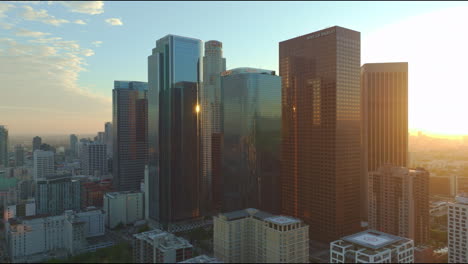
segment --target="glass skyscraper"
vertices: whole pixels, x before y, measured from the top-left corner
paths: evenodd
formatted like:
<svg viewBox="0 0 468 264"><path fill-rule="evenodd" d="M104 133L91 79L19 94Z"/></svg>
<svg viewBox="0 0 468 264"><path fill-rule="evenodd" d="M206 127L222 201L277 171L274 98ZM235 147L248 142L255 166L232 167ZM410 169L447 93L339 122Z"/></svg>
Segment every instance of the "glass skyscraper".
<svg viewBox="0 0 468 264"><path fill-rule="evenodd" d="M201 190L202 198L202 211L211 212L215 212L219 210L221 205L221 177L220 172L221 154L220 150L221 116L221 73L226 70L226 59L222 57L222 42L212 40L205 43L205 55L203 58L203 82L200 88L199 94L201 109L201 178L202 186Z"/></svg>
<svg viewBox="0 0 468 264"><path fill-rule="evenodd" d="M329 242L360 230L361 157L360 74L360 33L355 31L336 26L287 40L279 43L279 66L282 79L282 160L281 182L282 213L303 219L310 227L310 239Z"/></svg>
<svg viewBox="0 0 468 264"><path fill-rule="evenodd" d="M8 131L6 127L4 126L0 126L0 169L3 165L3 167L9 167L8 148Z"/></svg>
<svg viewBox="0 0 468 264"><path fill-rule="evenodd" d="M144 177L145 165L147 164L148 152L147 130L148 122L148 108L147 95L148 85L146 82L128 81L114 81L113 100L113 147L113 182L116 190L121 191L126 191L139 190L141 181ZM105 150L104 157L106 156Z"/></svg>
<svg viewBox="0 0 468 264"><path fill-rule="evenodd" d="M223 196L222 211L227 212L249 208L260 208L268 212L277 213L279 209L280 144L281 140L281 77L277 76L274 71L250 68L239 68L223 72L221 79L222 89L222 130L223 134L222 167Z"/></svg>
<svg viewBox="0 0 468 264"><path fill-rule="evenodd" d="M202 40L172 35L168 35L156 41L156 45L148 59L149 111L149 218L155 221L167 230L171 230L172 224L200 217L200 159L199 121L200 107L198 100L198 86L201 81L202 57Z"/></svg>

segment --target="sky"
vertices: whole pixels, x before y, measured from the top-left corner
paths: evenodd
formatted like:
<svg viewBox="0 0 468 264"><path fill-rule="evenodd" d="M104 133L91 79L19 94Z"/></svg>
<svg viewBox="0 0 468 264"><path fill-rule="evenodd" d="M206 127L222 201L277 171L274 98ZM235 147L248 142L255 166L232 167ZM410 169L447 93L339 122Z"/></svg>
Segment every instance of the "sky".
<svg viewBox="0 0 468 264"><path fill-rule="evenodd" d="M147 81L147 58L158 39L170 34L223 42L223 50L228 69L239 67L256 67L278 71L278 42L336 25L361 32L361 64L379 62L409 62L409 129L436 136L449 136L468 135L468 122L464 121L468 110L468 78L466 62L468 58L468 35L465 30L468 23L468 3L464 2L222 2L154 2L136 1L106 2L100 1L70 2L63 1L17 2L1 1L0 6L0 125L6 125L11 134L93 134L104 130L104 123L112 119L112 92L114 80Z"/></svg>

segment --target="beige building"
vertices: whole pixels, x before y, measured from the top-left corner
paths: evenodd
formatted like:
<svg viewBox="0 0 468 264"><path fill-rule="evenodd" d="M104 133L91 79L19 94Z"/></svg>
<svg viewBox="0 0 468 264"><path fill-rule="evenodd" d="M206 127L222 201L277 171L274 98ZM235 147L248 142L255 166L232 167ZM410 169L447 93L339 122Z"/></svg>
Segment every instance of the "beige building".
<svg viewBox="0 0 468 264"><path fill-rule="evenodd" d="M429 238L430 219L429 214L430 210L429 203L429 172L421 168L413 169L388 165L384 165L376 171L369 173L369 228L395 235L410 238L418 245L427 242Z"/></svg>
<svg viewBox="0 0 468 264"><path fill-rule="evenodd" d="M243 210L220 214L214 217L214 256L219 260L228 263L309 263L309 226L298 219L286 216L278 216L254 209Z"/></svg>
<svg viewBox="0 0 468 264"><path fill-rule="evenodd" d="M456 203L450 203L448 207L448 251L449 258L448 261L450 263L468 263L468 198L468 194L461 194L456 197Z"/></svg>
<svg viewBox="0 0 468 264"><path fill-rule="evenodd" d="M133 245L133 263L177 263L192 258L192 245L186 240L164 231L157 229L133 235L134 236Z"/></svg>
<svg viewBox="0 0 468 264"><path fill-rule="evenodd" d="M104 205L103 209L106 213L106 226L110 228L114 228L121 223L125 225L132 224L140 220L144 220L144 198L142 192L134 191L127 191L123 192L116 192L106 193L104 196Z"/></svg>

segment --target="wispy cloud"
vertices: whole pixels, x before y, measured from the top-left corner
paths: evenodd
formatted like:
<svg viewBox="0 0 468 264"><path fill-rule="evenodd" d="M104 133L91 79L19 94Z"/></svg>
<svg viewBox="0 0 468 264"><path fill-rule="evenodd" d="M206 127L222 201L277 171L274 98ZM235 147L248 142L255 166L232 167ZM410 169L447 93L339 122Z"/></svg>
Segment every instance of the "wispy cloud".
<svg viewBox="0 0 468 264"><path fill-rule="evenodd" d="M84 49L83 51L82 49L82 54L87 57L92 56L95 54L93 50L89 49Z"/></svg>
<svg viewBox="0 0 468 264"><path fill-rule="evenodd" d="M5 17L6 17L5 13L9 10L15 7L13 6L15 5L7 4L9 3L0 2L0 18Z"/></svg>
<svg viewBox="0 0 468 264"><path fill-rule="evenodd" d="M123 21L122 23L121 19L117 18L109 18L105 20L105 22L113 26L119 26L123 25Z"/></svg>
<svg viewBox="0 0 468 264"><path fill-rule="evenodd" d="M100 14L104 12L104 2L102 1L60 1L61 4L68 8L72 12L88 14L93 15Z"/></svg>
<svg viewBox="0 0 468 264"><path fill-rule="evenodd" d="M97 47L100 47L103 42L104 41L93 41L92 44L93 45Z"/></svg>
<svg viewBox="0 0 468 264"><path fill-rule="evenodd" d="M81 20L75 20L74 22L75 24L86 25L87 23L85 21Z"/></svg>
<svg viewBox="0 0 468 264"><path fill-rule="evenodd" d="M27 37L37 37L35 38L42 37L48 35L50 35L50 33L38 32L31 31L26 29L19 29L15 34L16 36Z"/></svg>
<svg viewBox="0 0 468 264"><path fill-rule="evenodd" d="M65 23L69 23L69 21L65 19L59 19L54 17L56 16L50 15L48 14L47 10L42 9L37 11L30 6L21 6L23 7L23 11L20 16L26 20L34 21L38 21L47 24L58 26Z"/></svg>

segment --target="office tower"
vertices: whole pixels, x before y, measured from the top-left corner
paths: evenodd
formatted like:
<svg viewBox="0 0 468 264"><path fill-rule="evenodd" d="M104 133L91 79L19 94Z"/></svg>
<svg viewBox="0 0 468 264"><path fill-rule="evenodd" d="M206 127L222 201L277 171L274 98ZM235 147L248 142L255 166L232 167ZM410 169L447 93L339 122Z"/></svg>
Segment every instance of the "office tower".
<svg viewBox="0 0 468 264"><path fill-rule="evenodd" d="M131 224L137 221L144 219L144 204L143 193L138 191L126 191L122 192L112 192L104 194L104 206L103 208L107 215L106 221L106 225L110 228L114 228L120 224L126 225Z"/></svg>
<svg viewBox="0 0 468 264"><path fill-rule="evenodd" d="M46 214L57 215L62 213L67 210L72 210L76 211L80 210L80 184L79 180L73 179L70 177L56 177L51 179L41 179L36 182L36 188L35 192L37 209L36 210L36 214Z"/></svg>
<svg viewBox="0 0 468 264"><path fill-rule="evenodd" d="M6 127L4 126L0 126L0 167L9 167L8 144L8 131Z"/></svg>
<svg viewBox="0 0 468 264"><path fill-rule="evenodd" d="M376 170L386 163L395 166L407 167L408 157L408 63L404 63L376 63L364 64L361 68L361 81L362 117L363 167L362 188L368 190L367 179L368 173ZM364 191L362 199L362 217L364 221L367 217L368 204L366 194L368 193Z"/></svg>
<svg viewBox="0 0 468 264"><path fill-rule="evenodd" d="M281 216L273 215L269 213L250 208L243 210L220 214L214 217L214 256L218 259L226 263L309 263L309 226L298 219L286 216Z"/></svg>
<svg viewBox="0 0 468 264"><path fill-rule="evenodd" d="M16 167L20 167L24 165L25 160L24 153L24 147L21 145L16 145L15 148L15 165Z"/></svg>
<svg viewBox="0 0 468 264"><path fill-rule="evenodd" d="M106 149L106 145L104 144L92 142L93 143L86 143L82 145L80 158L81 162L82 174L85 175L100 177L108 175L107 158Z"/></svg>
<svg viewBox="0 0 468 264"><path fill-rule="evenodd" d="M279 43L279 67L282 80L282 123L281 196L283 213L303 219L310 227L310 236L312 240L329 242L345 235L357 232L360 228L360 206L361 154L360 79L360 33L355 31L336 26L285 41Z"/></svg>
<svg viewBox="0 0 468 264"><path fill-rule="evenodd" d="M457 196L455 203L449 203L448 208L448 263L468 263L468 198L468 194L464 193Z"/></svg>
<svg viewBox="0 0 468 264"><path fill-rule="evenodd" d="M55 172L54 153L51 151L35 150L33 153L33 164L34 168L33 173L34 180L37 180L42 178L46 178L54 175Z"/></svg>
<svg viewBox="0 0 468 264"><path fill-rule="evenodd" d="M133 263L179 263L184 260L192 258L193 252L193 246L185 239L158 229L148 231L133 235Z"/></svg>
<svg viewBox="0 0 468 264"><path fill-rule="evenodd" d="M275 75L275 71L250 68L237 68L223 73L221 79L222 87L223 139L222 162L223 200L222 211L226 212L238 210L245 208L256 207L274 213L279 213L279 196L280 154L281 132L281 77Z"/></svg>
<svg viewBox="0 0 468 264"><path fill-rule="evenodd" d="M38 136L37 136L33 138L33 153L36 150L40 149L40 147L42 144L42 138Z"/></svg>
<svg viewBox="0 0 468 264"><path fill-rule="evenodd" d="M221 157L219 141L216 141L216 137L220 135L221 131L221 82L220 78L222 72L226 71L226 59L222 57L222 42L212 40L205 43L205 55L203 58L203 83L200 87L201 123L201 174L202 191L201 201L205 202L200 206L209 212L213 210L217 211L220 209L221 201L222 187L220 183L221 176L220 171L213 171L213 168L219 168ZM219 163L213 166L212 163ZM213 140L214 136L215 142Z"/></svg>
<svg viewBox="0 0 468 264"><path fill-rule="evenodd" d="M369 228L395 235L411 238L416 245L423 244L428 241L429 237L430 220L429 209L429 172L421 168L414 169L409 169L402 167L396 167L389 165L384 165L374 172L369 172Z"/></svg>
<svg viewBox="0 0 468 264"><path fill-rule="evenodd" d="M104 139L105 143L107 146L107 153L108 157L112 157L113 153L112 148L113 138L112 140L113 130L112 123L110 122L106 122L105 124Z"/></svg>
<svg viewBox="0 0 468 264"><path fill-rule="evenodd" d="M200 79L202 41L200 40L172 35L168 35L156 41L156 47L148 58L148 84L149 88L148 97L149 107L148 111L149 123L149 157L150 219L162 225L162 228L170 231L172 227L176 222L192 220L200 216L199 195L200 190L199 149L198 128L200 107L197 101L197 92Z"/></svg>
<svg viewBox="0 0 468 264"><path fill-rule="evenodd" d="M148 137L147 131L148 117L147 95L148 85L146 82L127 81L114 81L113 98L113 123L115 127L113 141L113 173L115 189L120 191L133 190L138 190L140 182L144 177L144 170L147 163L148 145L147 137Z"/></svg>
<svg viewBox="0 0 468 264"><path fill-rule="evenodd" d="M330 243L330 263L414 263L414 244L413 240L406 238L397 236L374 230L365 231L350 235Z"/></svg>
<svg viewBox="0 0 468 264"><path fill-rule="evenodd" d="M76 151L78 141L78 137L74 134L70 135L70 150L73 156L76 156L77 150Z"/></svg>

